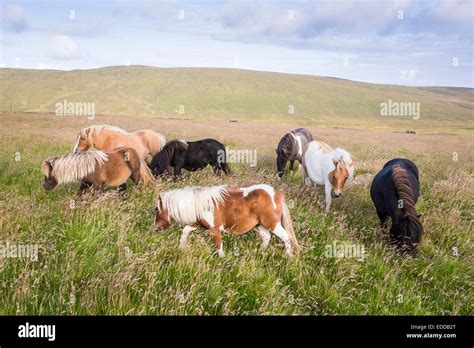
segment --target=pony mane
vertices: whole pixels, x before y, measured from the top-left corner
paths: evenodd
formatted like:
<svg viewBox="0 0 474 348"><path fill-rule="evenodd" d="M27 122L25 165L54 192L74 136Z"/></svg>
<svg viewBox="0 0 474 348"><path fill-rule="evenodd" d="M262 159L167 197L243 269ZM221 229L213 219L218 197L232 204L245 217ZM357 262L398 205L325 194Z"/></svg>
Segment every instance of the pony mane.
<svg viewBox="0 0 474 348"><path fill-rule="evenodd" d="M128 134L128 132L119 127L108 125L93 125L83 128L82 128L80 132L81 136L86 137L87 131L89 131L88 134L89 141L92 142L92 138L93 134L97 134L98 135L103 130L108 130L116 132L123 134Z"/></svg>
<svg viewBox="0 0 474 348"><path fill-rule="evenodd" d="M154 156L150 164L151 169L154 170L156 167L159 171L161 173L165 172L170 165L173 156L176 149L182 149L186 150L189 146L187 142L183 140L174 140L167 143L162 149L159 153Z"/></svg>
<svg viewBox="0 0 474 348"><path fill-rule="evenodd" d="M227 185L223 185L219 186L205 187L190 186L180 189L160 193L159 198L164 208L175 221L184 224L189 224L194 223L203 218L205 213L209 212L213 213L216 206L222 203L229 194L227 189ZM157 206L159 210L159 204L157 201Z"/></svg>
<svg viewBox="0 0 474 348"><path fill-rule="evenodd" d="M407 174L406 170L398 165L394 165L392 168L392 174L391 174L398 197L403 203L404 218L407 222L407 237L411 239L413 243L419 243L421 239L421 235L423 228L419 220L415 204L413 198L413 192Z"/></svg>
<svg viewBox="0 0 474 348"><path fill-rule="evenodd" d="M291 153L292 147L293 145L298 147L297 141L295 136L292 132L287 132L283 137L277 147L277 152L279 148L287 158L288 157L292 154Z"/></svg>
<svg viewBox="0 0 474 348"><path fill-rule="evenodd" d="M57 180L58 184L67 183L81 180L95 171L96 165L102 166L104 162L108 161L108 155L102 151L89 151L87 152L79 152L57 157L48 158L43 164L43 173L48 177L52 176ZM47 163L49 163L52 169L50 169Z"/></svg>
<svg viewBox="0 0 474 348"><path fill-rule="evenodd" d="M341 148L337 148L333 151L333 155L332 155L334 160L338 161L342 159L346 165L346 168L348 171L350 179L353 179L354 175L354 169L355 169L353 165L354 163L352 158L349 152Z"/></svg>

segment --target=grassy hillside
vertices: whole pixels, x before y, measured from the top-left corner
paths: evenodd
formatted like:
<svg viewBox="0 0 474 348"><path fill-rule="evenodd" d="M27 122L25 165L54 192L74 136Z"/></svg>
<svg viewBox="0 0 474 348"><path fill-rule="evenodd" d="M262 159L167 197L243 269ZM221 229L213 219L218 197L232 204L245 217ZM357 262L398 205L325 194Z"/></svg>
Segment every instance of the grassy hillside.
<svg viewBox="0 0 474 348"><path fill-rule="evenodd" d="M385 129L396 131L412 130L428 133L442 133L473 134L474 126L473 108L474 90L466 88L423 88L370 84L332 78L230 69L200 68L171 68L167 69L139 66L111 67L89 70L64 71L9 69L0 69L0 111L54 112L56 103L65 99L70 102L96 102L96 114L113 115L147 116L221 120L258 120L267 122L334 127ZM419 102L421 110L420 120L415 120L408 116L398 116L386 117L380 116L380 104L389 100L400 102ZM180 113L180 105L184 105L184 113ZM289 113L292 104L295 113Z"/></svg>

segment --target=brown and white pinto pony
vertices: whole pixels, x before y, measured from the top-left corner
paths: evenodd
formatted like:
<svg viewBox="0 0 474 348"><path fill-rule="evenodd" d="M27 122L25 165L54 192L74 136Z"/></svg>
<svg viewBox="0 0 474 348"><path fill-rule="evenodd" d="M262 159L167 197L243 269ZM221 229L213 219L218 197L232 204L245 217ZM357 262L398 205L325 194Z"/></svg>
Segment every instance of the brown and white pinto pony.
<svg viewBox="0 0 474 348"><path fill-rule="evenodd" d="M175 222L184 225L180 241L180 248L185 249L188 244L188 237L190 233L200 227L212 232L219 256L224 257L224 252L221 233L225 231L235 235L239 235L247 232L258 224L257 232L262 240L262 246L266 249L273 233L285 243L286 255L291 256L293 251L298 252L300 247L296 239L289 210L282 193L265 184L261 184L242 188L229 188L225 186L201 187L187 187L180 189L160 193L157 201L155 221L153 227L157 231L167 230Z"/></svg>
<svg viewBox="0 0 474 348"><path fill-rule="evenodd" d="M109 151L121 147L126 147L133 148L141 159L146 161L149 153L152 157L160 151L166 143L165 137L161 134L147 129L129 133L118 127L106 125L94 125L81 129L77 137L77 141L72 152L86 151L92 148L104 151ZM142 177L147 178L146 182L152 182L153 176L148 166L141 166L140 168Z"/></svg>
<svg viewBox="0 0 474 348"><path fill-rule="evenodd" d="M77 194L81 195L85 189L91 187L96 190L100 190L103 187L120 187L120 191L125 191L126 187L126 181L130 178L137 184L141 177L140 167L148 165L138 155L134 149L123 147L108 152L98 151L81 152L73 153L64 156L52 157L44 161L42 168L44 175L44 180L43 187L47 190L52 190L58 185L73 182L80 181L81 185ZM146 181L149 178L141 178Z"/></svg>
<svg viewBox="0 0 474 348"><path fill-rule="evenodd" d="M346 150L339 148L333 149L327 144L321 141L313 141L308 144L304 150L303 161L303 185L309 185L313 183L317 185L324 185L325 189L326 212L329 211L331 203L331 193L334 188L335 198L340 197L347 180L352 180L354 176L355 168L353 160L351 156Z"/></svg>

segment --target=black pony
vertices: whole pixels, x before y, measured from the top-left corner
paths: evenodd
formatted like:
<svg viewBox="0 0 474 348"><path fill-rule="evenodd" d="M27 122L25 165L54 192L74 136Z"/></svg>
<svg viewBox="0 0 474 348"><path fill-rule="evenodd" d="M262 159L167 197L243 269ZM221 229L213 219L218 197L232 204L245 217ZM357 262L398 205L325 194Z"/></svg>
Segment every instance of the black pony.
<svg viewBox="0 0 474 348"><path fill-rule="evenodd" d="M398 247L401 251L415 254L417 246L421 241L423 230L415 205L419 196L419 174L418 169L412 161L400 158L396 158L391 160L385 164L383 168L375 177L371 186L371 197L375 205L378 216L381 224L382 230L386 231L388 218L390 215L392 222L390 233L392 243Z"/></svg>
<svg viewBox="0 0 474 348"><path fill-rule="evenodd" d="M276 149L277 159L277 171L280 178L283 176L287 161L290 161L290 170L293 171L293 166L296 159L301 165L303 150L309 142L313 141L313 137L311 133L308 129L302 128L297 128L286 134L282 137Z"/></svg>
<svg viewBox="0 0 474 348"><path fill-rule="evenodd" d="M176 140L168 142L159 153L154 156L150 164L150 168L155 176L161 176L170 167L174 167L174 177L180 175L182 168L191 171L195 171L204 168L209 164L213 167L215 175L220 175L221 168L228 175L230 171L226 159L226 150L223 144L214 139L206 139L202 140L189 142L182 140Z"/></svg>

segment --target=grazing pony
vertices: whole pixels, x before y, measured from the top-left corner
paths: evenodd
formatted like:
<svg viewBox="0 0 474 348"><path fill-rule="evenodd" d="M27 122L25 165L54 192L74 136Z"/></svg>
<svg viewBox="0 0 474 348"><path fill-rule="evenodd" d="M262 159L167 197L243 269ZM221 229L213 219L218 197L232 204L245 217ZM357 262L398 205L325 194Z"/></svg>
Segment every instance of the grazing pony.
<svg viewBox="0 0 474 348"><path fill-rule="evenodd" d="M277 159L277 169L278 175L281 179L283 177L287 161L290 161L290 167L291 173L293 170L293 166L296 159L301 165L302 161L303 150L309 142L313 141L313 137L311 133L308 129L302 128L297 128L286 134L282 137L276 149Z"/></svg>
<svg viewBox="0 0 474 348"><path fill-rule="evenodd" d="M157 154L153 158L150 164L150 168L155 176L161 176L170 167L174 167L174 173L175 179L181 172L182 167L189 171L194 171L205 168L209 164L213 167L214 173L219 176L221 168L228 175L230 171L226 159L226 150L223 144L214 139L206 139L202 140L189 142L182 140L177 140L171 141L165 145L163 149Z"/></svg>
<svg viewBox="0 0 474 348"><path fill-rule="evenodd" d="M303 185L310 185L312 183L319 185L324 185L325 189L326 212L329 211L331 203L331 193L333 188L336 198L340 197L347 179L353 180L355 168L351 155L344 149L337 148L333 150L329 145L321 141L312 141L306 146L303 158Z"/></svg>
<svg viewBox="0 0 474 348"><path fill-rule="evenodd" d="M162 134L149 130L142 130L130 133L118 127L106 125L94 125L82 129L77 137L77 141L72 152L86 151L92 148L104 151L109 151L121 147L128 147L134 149L140 158L146 162L148 154L153 156L160 151L166 142L165 138ZM141 176L148 179L144 183L151 183L153 176L148 166L140 166Z"/></svg>
<svg viewBox="0 0 474 348"><path fill-rule="evenodd" d="M180 248L184 250L187 246L189 233L199 227L209 230L213 235L219 256L223 257L224 253L221 232L226 231L235 235L240 235L259 225L257 231L261 239L264 249L268 246L272 233L281 239L285 245L286 255L291 256L293 251L298 252L300 248L295 236L289 210L282 193L265 184L261 184L242 188L229 188L225 186L201 187L186 187L181 189L164 192L160 194L157 201L155 221L153 227L156 231L162 231L170 227L173 221L184 225L180 241Z"/></svg>
<svg viewBox="0 0 474 348"><path fill-rule="evenodd" d="M98 151L82 152L73 153L63 156L49 158L43 162L42 170L45 176L43 186L47 190L52 190L58 185L71 182L82 181L78 193L80 196L85 189L91 186L98 191L103 187L120 187L120 191L126 191L126 182L130 176L136 184L141 177L140 167L147 165L138 155L134 149L130 148L122 147L109 152ZM142 178L147 181L150 178Z"/></svg>
<svg viewBox="0 0 474 348"><path fill-rule="evenodd" d="M392 244L396 245L402 252L407 252L415 255L417 246L421 240L423 232L423 227L420 221L420 216L417 212L415 206L419 196L419 174L417 166L411 161L407 159L397 158L391 160L385 164L383 168L375 177L372 183L370 193L380 220L382 230L386 232L388 217L390 216L392 222L390 232L391 240Z"/></svg>
<svg viewBox="0 0 474 348"><path fill-rule="evenodd" d="M161 150L166 143L165 137L161 134L147 129L129 133L118 127L106 125L94 125L81 129L77 137L77 141L72 152L82 151L86 151L92 148L104 151L109 151L121 147L128 147L133 148L142 159L146 160L149 153L152 157Z"/></svg>

